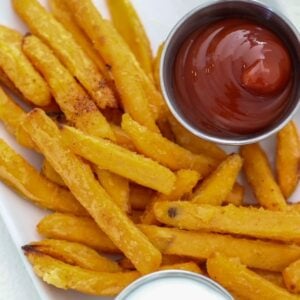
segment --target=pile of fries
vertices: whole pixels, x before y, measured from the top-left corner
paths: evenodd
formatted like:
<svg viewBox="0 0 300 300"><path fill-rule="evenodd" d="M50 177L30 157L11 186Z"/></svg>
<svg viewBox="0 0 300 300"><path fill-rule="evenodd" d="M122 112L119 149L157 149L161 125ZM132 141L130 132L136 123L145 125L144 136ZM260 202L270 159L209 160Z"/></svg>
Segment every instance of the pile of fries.
<svg viewBox="0 0 300 300"><path fill-rule="evenodd" d="M0 25L0 82L29 105L30 111L26 112L0 87L0 119L20 144L44 155L44 163L40 173L1 139L0 142L0 179L30 201L52 212L37 224L37 231L47 239L25 245L23 250L38 276L48 283L62 289L71 289L93 295L116 295L132 282L144 274L166 269L181 269L203 274L212 278L229 290L238 299L300 299L300 265L300 206L287 203L298 184L298 167L300 155L299 137L294 123L290 123L277 134L276 167L276 179L272 172L268 159L260 145L256 144L241 147L240 152L228 155L215 144L197 138L182 128L170 114L160 93L159 64L162 47L158 50L157 57L153 58L149 41L136 12L128 0L107 0L113 21L105 20L90 0L49 0L51 14L35 0L11 0L15 11L27 25L31 33L24 36L12 29ZM244 188L236 181L242 169L257 199L257 206L247 206L244 196ZM105 254L117 254L120 260L112 260Z"/></svg>

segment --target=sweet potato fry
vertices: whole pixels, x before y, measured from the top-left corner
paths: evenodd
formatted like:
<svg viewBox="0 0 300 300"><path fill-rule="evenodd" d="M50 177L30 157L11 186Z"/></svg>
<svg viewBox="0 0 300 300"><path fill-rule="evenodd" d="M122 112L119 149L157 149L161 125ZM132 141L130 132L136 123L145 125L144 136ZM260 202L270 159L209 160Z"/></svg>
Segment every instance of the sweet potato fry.
<svg viewBox="0 0 300 300"><path fill-rule="evenodd" d="M108 80L112 80L112 75L109 66L107 66L103 60L97 52L92 43L85 34L83 30L77 25L75 20L67 6L64 1L58 0L49 0L50 9L55 18L64 26L66 30L70 32L75 40L99 69L104 76Z"/></svg>
<svg viewBox="0 0 300 300"><path fill-rule="evenodd" d="M109 194L114 201L124 212L129 212L130 210L129 195L129 184L128 180L123 177L120 176L112 173L105 170L102 170L98 168L94 168L97 175L99 181L108 194Z"/></svg>
<svg viewBox="0 0 300 300"><path fill-rule="evenodd" d="M32 149L36 148L33 142L28 134L23 129L20 125L26 115L22 108L17 105L4 91L0 86L0 119L4 124L7 130L16 137L17 141L22 145L28 148Z"/></svg>
<svg viewBox="0 0 300 300"><path fill-rule="evenodd" d="M127 133L124 132L121 127L111 123L112 124L110 124L113 131L116 139L116 143L121 146L128 149L129 150L136 152L136 149L130 138Z"/></svg>
<svg viewBox="0 0 300 300"><path fill-rule="evenodd" d="M196 154L203 154L211 157L221 161L227 157L225 151L212 142L207 141L195 136L188 131L181 125L178 122L173 116L169 114L168 119L171 126L174 134L176 138L176 142L183 147L192 152Z"/></svg>
<svg viewBox="0 0 300 300"><path fill-rule="evenodd" d="M146 188L142 186L131 183L130 186L130 193L129 198L130 204L133 209L143 211L146 207L151 201L155 193L153 190Z"/></svg>
<svg viewBox="0 0 300 300"><path fill-rule="evenodd" d="M78 266L71 265L45 254L38 249L25 246L24 249L25 254L32 265L36 274L49 284L50 284L62 289L71 289L88 294L102 296L116 295L129 284L140 277L140 273L135 271L127 272L109 272L89 270ZM193 262L186 262L188 263L183 263L165 266L161 267L160 270L176 269L189 271L201 274L202 270Z"/></svg>
<svg viewBox="0 0 300 300"><path fill-rule="evenodd" d="M283 277L285 285L290 292L295 293L299 293L300 291L300 260L297 260L289 265L283 272Z"/></svg>
<svg viewBox="0 0 300 300"><path fill-rule="evenodd" d="M241 147L240 153L244 160L243 167L248 181L251 186L258 201L262 206L268 209L273 210L282 210L286 209L286 202L282 193L274 178L266 155L259 145L260 144L254 144Z"/></svg>
<svg viewBox="0 0 300 300"><path fill-rule="evenodd" d="M25 254L32 265L35 273L47 283L53 285L58 288L65 289L70 289L93 295L102 296L106 296L115 295L122 291L126 286L141 276L139 272L119 272L115 273L107 272L97 272L70 265L42 253L25 249Z"/></svg>
<svg viewBox="0 0 300 300"><path fill-rule="evenodd" d="M232 190L229 194L227 198L225 199L224 204L232 204L236 206L242 206L243 204L244 194L245 192L244 187L237 183L235 183Z"/></svg>
<svg viewBox="0 0 300 300"><path fill-rule="evenodd" d="M216 205L221 205L228 197L233 188L233 187L243 163L241 157L237 154L232 154L217 167L201 184L195 191L191 198L191 202L198 203Z"/></svg>
<svg viewBox="0 0 300 300"><path fill-rule="evenodd" d="M0 82L3 86L7 88L20 99L26 102L27 101L25 97L22 94L17 88L15 85L9 78L1 68L0 66Z"/></svg>
<svg viewBox="0 0 300 300"><path fill-rule="evenodd" d="M165 270L181 270L188 271L200 274L204 274L204 273L200 268L195 262L187 262L185 263L181 263L166 265L160 267L159 269L160 271Z"/></svg>
<svg viewBox="0 0 300 300"><path fill-rule="evenodd" d="M289 241L300 242L300 214L287 211L272 211L250 207L238 207L231 205L221 207L209 205L203 205L191 203L185 201L179 202L159 202L154 204L154 213L157 219L162 223L177 227L182 229L195 230L206 230L216 232L237 234L260 238L271 239L283 241Z"/></svg>
<svg viewBox="0 0 300 300"><path fill-rule="evenodd" d="M163 193L170 193L175 182L176 177L171 171L152 160L144 157L112 143L106 140L89 136L73 128L65 126L62 130L63 141L72 151L97 165L100 169L105 169L124 177L144 186L157 190Z"/></svg>
<svg viewBox="0 0 300 300"><path fill-rule="evenodd" d="M166 195L160 194L159 195L155 197L155 201L174 201L179 200L187 194L191 193L192 190L200 179L201 179L201 177L197 171L191 170L181 170L176 173L176 181L174 186L173 189L170 194Z"/></svg>
<svg viewBox="0 0 300 300"><path fill-rule="evenodd" d="M25 147L39 152L39 151L29 135L21 126L22 122L26 115L25 111L14 102L0 87L0 119L4 124L8 131L15 136L18 142ZM65 185L62 179L47 161L45 159L42 170L42 174L48 179L53 182L59 185L63 186Z"/></svg>
<svg viewBox="0 0 300 300"><path fill-rule="evenodd" d="M47 255L71 265L75 265L84 269L101 272L121 272L122 268L118 264L118 263L103 256L94 250L82 244L60 240L49 239L36 242L34 242L22 247L24 251L31 252L38 252Z"/></svg>
<svg viewBox="0 0 300 300"><path fill-rule="evenodd" d="M18 90L19 90L26 100L38 106L45 106L51 103L51 95L49 89L46 83L37 71L35 70L21 50L22 36L17 32L4 26L0 26L0 67Z"/></svg>
<svg viewBox="0 0 300 300"><path fill-rule="evenodd" d="M38 173L23 157L18 154L3 141L0 138L0 179L5 183L12 187L24 197L40 207L56 211L64 212L68 212L79 215L87 215L87 213L81 205L77 201L70 192L49 181Z"/></svg>
<svg viewBox="0 0 300 300"><path fill-rule="evenodd" d="M199 180L200 176L198 172L191 170L181 170L177 172L176 181L172 192L168 195L159 194L152 199L151 203L148 204L146 209L141 219L143 224L156 224L157 222L153 212L153 207L156 202L163 201L174 201L179 200L187 194L191 193L193 189Z"/></svg>
<svg viewBox="0 0 300 300"><path fill-rule="evenodd" d="M61 186L66 187L66 186L63 180L59 174L55 171L50 163L46 160L44 160L43 163L41 171L42 175L43 175L49 180Z"/></svg>
<svg viewBox="0 0 300 300"><path fill-rule="evenodd" d="M161 268L160 266L159 270L183 270L193 272L200 274L204 273L196 263L188 260L188 258L184 258L176 257L176 259L172 259L176 262L175 263L171 262L169 264L168 259L166 259L166 263L163 262ZM122 267L126 270L135 270L134 266L131 263L128 259L124 258L119 262ZM164 260L164 255L163 258Z"/></svg>
<svg viewBox="0 0 300 300"><path fill-rule="evenodd" d="M131 138L139 152L157 161L173 170L188 169L193 169L199 172L201 176L205 176L216 167L216 160L200 155L196 155L181 147L165 138L160 134L151 131L145 127L139 124L131 118L128 114L124 114L122 120L122 128Z"/></svg>
<svg viewBox="0 0 300 300"><path fill-rule="evenodd" d="M154 58L152 67L153 69L153 76L155 84L158 90L161 90L160 79L160 70L161 56L163 51L164 43L162 43L158 48L155 58Z"/></svg>
<svg viewBox="0 0 300 300"><path fill-rule="evenodd" d="M286 290L275 285L252 271L248 269L235 258L229 258L219 254L207 260L207 270L210 277L218 282L234 294L234 296L241 297L244 299L255 300L259 299L270 300L278 299L279 300L284 299L286 300L299 299L299 297L291 294Z"/></svg>
<svg viewBox="0 0 300 300"><path fill-rule="evenodd" d="M190 261L191 259L186 257L182 257L173 255L163 255L162 258L162 266L175 265L179 264L178 265L186 263ZM123 259L118 260L119 265L124 269L129 270L135 270L134 266L133 265L130 260L129 260L125 257L121 258Z"/></svg>
<svg viewBox="0 0 300 300"><path fill-rule="evenodd" d="M46 158L60 175L70 190L76 198L95 220L98 225L132 262L140 272L144 274L155 270L159 267L161 260L161 254L137 228L132 222L113 201L101 186L95 178L90 166L81 160L64 145L61 134L55 123L40 109L36 109L27 115L23 123L25 128ZM147 256L147 260L143 259Z"/></svg>
<svg viewBox="0 0 300 300"><path fill-rule="evenodd" d="M51 49L35 36L31 35L24 38L22 49L33 64L41 73L47 81L55 98L56 101L65 115L68 121L84 132L92 135L98 137L108 138L114 140L114 134L109 124L106 120L93 101L85 91L78 83L65 67L59 61L54 54Z"/></svg>
<svg viewBox="0 0 300 300"><path fill-rule="evenodd" d="M126 42L135 56L140 65L149 78L153 79L152 66L152 52L150 42L148 38L142 23L130 0L107 0L108 7L112 18L113 23L115 27Z"/></svg>
<svg viewBox="0 0 300 300"><path fill-rule="evenodd" d="M291 263L300 258L300 246L251 239L239 238L227 235L199 232L193 232L171 228L161 227L150 225L137 225L150 240L163 254L163 263L165 260L164 255L175 255L182 258L187 259L205 260L215 253L220 252L231 257L238 257L246 265L252 268L280 272L286 268ZM63 239L84 244L101 252L118 253L118 250L106 236L91 219L63 214L55 213L44 218L37 227L40 234L48 238ZM183 261L169 261L169 264L177 263Z"/></svg>
<svg viewBox="0 0 300 300"><path fill-rule="evenodd" d="M41 220L37 226L37 231L43 236L50 239L56 239L69 241L78 243L83 244L89 247L93 248L98 251L108 253L120 253L120 251L103 232L99 228L95 222L90 218L82 217L80 218L73 215L64 214L60 213L54 213L45 217Z"/></svg>
<svg viewBox="0 0 300 300"><path fill-rule="evenodd" d="M69 70L72 75L81 83L92 97L99 108L105 108L106 106L115 107L117 103L112 92L108 86L105 79L99 71L97 67L89 57L76 42L71 33L66 30L51 14L47 12L37 0L13 0L12 3L15 10L18 14L28 26L32 33L39 37L52 48L57 56Z"/></svg>
<svg viewBox="0 0 300 300"><path fill-rule="evenodd" d="M276 163L277 179L278 183L283 194L287 199L293 193L298 183L299 179L299 174L298 167L299 169L300 149L300 145L299 138L297 130L295 123L291 122L283 128L277 135Z"/></svg>
<svg viewBox="0 0 300 300"><path fill-rule="evenodd" d="M78 1L69 0L64 2L66 3L75 17L78 23L84 30L89 37L94 43L94 45L106 63L112 67L112 71L116 86L120 94L123 105L126 111L137 121L151 130L158 131L157 127L154 120L161 114L165 104L160 94L156 89L154 85L146 74L142 70L126 43L109 21L104 20L93 4L91 0Z"/></svg>
<svg viewBox="0 0 300 300"><path fill-rule="evenodd" d="M219 252L231 257L237 257L245 264L250 267L270 271L279 272L300 256L300 247L295 245L289 245L273 242L233 237L234 236L200 232L194 232L170 228L147 225L139 225L139 228L142 230L155 246L159 248L164 255L174 255L188 257L195 259L202 260L206 259L215 253Z"/></svg>

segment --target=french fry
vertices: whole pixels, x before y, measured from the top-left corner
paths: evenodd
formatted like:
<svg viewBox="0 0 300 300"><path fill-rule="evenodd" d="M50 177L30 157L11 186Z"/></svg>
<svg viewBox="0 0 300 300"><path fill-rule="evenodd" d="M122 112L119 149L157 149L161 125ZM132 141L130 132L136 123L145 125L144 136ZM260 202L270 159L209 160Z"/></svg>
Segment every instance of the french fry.
<svg viewBox="0 0 300 300"><path fill-rule="evenodd" d="M216 205L221 205L227 199L231 192L233 188L234 184L241 169L243 162L241 158L238 154L233 154L229 156L207 177L195 191L191 198L191 202L198 203Z"/></svg>
<svg viewBox="0 0 300 300"><path fill-rule="evenodd" d="M39 152L39 150L33 142L31 138L28 133L24 130L22 126L21 127L22 122L26 115L25 111L20 107L3 91L0 86L0 119L4 124L8 131L15 136L18 142L25 147ZM42 170L42 173L46 178L55 183L62 186L66 186L61 178L48 162L45 159Z"/></svg>
<svg viewBox="0 0 300 300"><path fill-rule="evenodd" d="M225 151L212 142L207 141L195 136L188 131L181 125L177 121L170 113L168 119L174 134L176 138L176 142L183 147L192 152L196 154L203 154L211 157L221 161L227 157Z"/></svg>
<svg viewBox="0 0 300 300"><path fill-rule="evenodd" d="M290 292L295 293L299 293L300 291L300 260L297 260L289 265L283 272L283 278L285 285Z"/></svg>
<svg viewBox="0 0 300 300"><path fill-rule="evenodd" d="M40 109L36 109L27 115L23 123L25 128L46 158L60 175L70 190L76 198L95 220L98 225L118 247L133 263L137 269L143 274L156 270L159 266L161 261L161 254L149 241L142 232L139 231L132 222L111 199L95 178L90 166L86 164L68 149L63 143L61 134L55 123Z"/></svg>
<svg viewBox="0 0 300 300"><path fill-rule="evenodd" d="M60 62L56 57L50 48L43 43L40 39L32 35L24 38L22 49L33 64L41 73L47 81L55 98L56 101L65 115L68 121L76 127L85 132L94 136L99 137L108 138L114 140L114 134L109 124L99 110L94 102L64 66Z"/></svg>
<svg viewBox="0 0 300 300"><path fill-rule="evenodd" d="M61 186L66 187L66 186L63 180L59 174L55 171L50 163L46 160L44 160L43 163L41 171L42 175L43 175L49 180Z"/></svg>
<svg viewBox="0 0 300 300"><path fill-rule="evenodd" d="M65 289L71 289L88 294L100 296L110 296L118 294L123 289L134 280L138 279L141 275L140 273L135 271L127 272L98 272L71 265L47 255L35 249L31 249L30 247L25 247L24 250L25 254L32 265L36 274L49 284L53 285L58 288ZM179 264L164 266L159 269L162 270L176 269L189 271L201 274L202 270L193 262L188 262Z"/></svg>
<svg viewBox="0 0 300 300"><path fill-rule="evenodd" d="M64 144L70 148L75 153L94 163L96 165L101 169L105 169L131 180L139 184L156 190L166 194L171 192L176 178L174 174L168 169L154 161L137 154L103 139L91 137L71 127L63 126L62 133Z"/></svg>
<svg viewBox="0 0 300 300"><path fill-rule="evenodd" d="M101 252L116 254L114 253L120 253L120 251L103 232L99 228L95 222L90 218L82 217L80 218L73 215L64 214L60 213L54 213L45 217L41 220L37 226L38 233L49 239L56 239L79 243L87 246Z"/></svg>
<svg viewBox="0 0 300 300"><path fill-rule="evenodd" d="M153 190L146 188L142 186L131 183L130 186L130 193L129 198L130 204L133 209L142 211L145 210L147 205L150 204L155 193Z"/></svg>
<svg viewBox="0 0 300 300"><path fill-rule="evenodd" d="M243 204L244 194L245 192L244 187L237 183L235 183L232 190L229 194L227 198L225 199L224 204L232 204L236 206L242 206Z"/></svg>
<svg viewBox="0 0 300 300"><path fill-rule="evenodd" d="M86 0L78 2L77 0L69 0L64 2L66 3L75 17L77 22L93 42L95 47L107 64L113 68L111 70L125 110L137 121L151 130L158 131L155 120L162 112L165 106L163 99L149 78L143 71L137 62L134 56L125 42L110 22L103 19L99 12L90 0Z"/></svg>
<svg viewBox="0 0 300 300"><path fill-rule="evenodd" d="M64 26L66 30L70 32L75 40L81 47L98 68L107 80L112 80L112 75L109 66L107 66L103 60L94 48L92 43L85 34L82 30L77 24L64 1L58 0L49 0L50 9L55 18Z"/></svg>
<svg viewBox="0 0 300 300"><path fill-rule="evenodd" d="M168 262L169 259L167 258L165 263L163 262L162 261L162 265L159 269L160 271L163 270L183 270L192 272L200 274L204 274L204 273L201 269L195 262L191 261L188 260L188 258L184 258L177 257L175 258L170 261L174 260L175 262L176 263L171 262L171 263ZM135 270L134 266L131 263L128 259L124 258L118 263L126 270ZM164 260L164 255L163 258Z"/></svg>
<svg viewBox="0 0 300 300"><path fill-rule="evenodd" d="M139 124L131 118L128 114L124 114L122 120L122 128L131 138L139 152L155 160L173 170L188 169L192 169L198 171L201 176L205 176L216 167L216 160L200 155L196 155L181 147L165 138L160 134L151 131L145 127Z"/></svg>
<svg viewBox="0 0 300 300"><path fill-rule="evenodd" d="M171 193L167 195L160 194L154 197L152 201L148 204L146 209L141 219L143 224L156 224L157 222L153 212L153 207L156 202L163 201L174 201L179 200L187 194L191 193L193 189L199 180L200 176L198 172L191 170L181 170L177 172L176 182L173 189Z"/></svg>
<svg viewBox="0 0 300 300"><path fill-rule="evenodd" d="M14 102L0 87L0 119L4 124L8 131L15 136L18 142L25 147L39 152L39 151L29 135L21 126L22 122L26 115L25 111ZM42 173L46 178L55 183L62 186L66 186L61 178L48 162L45 159L42 168Z"/></svg>
<svg viewBox="0 0 300 300"><path fill-rule="evenodd" d="M287 207L287 210L293 212L300 213L300 202L296 202L298 203L289 204Z"/></svg>
<svg viewBox="0 0 300 300"><path fill-rule="evenodd" d="M77 266L73 266L39 252L29 251L25 249L25 254L32 265L35 272L38 276L42 278L45 282L54 286L65 290L70 289L89 294L99 296L110 296L115 295L122 291L126 286L141 276L139 272L119 272L115 273L107 272L98 272L87 270Z"/></svg>
<svg viewBox="0 0 300 300"><path fill-rule="evenodd" d="M0 86L0 119L4 124L7 130L16 137L17 141L22 145L28 148L32 149L36 148L33 142L28 134L23 129L20 125L26 115L26 113L7 95Z"/></svg>
<svg viewBox="0 0 300 300"><path fill-rule="evenodd" d="M151 79L153 79L152 66L152 52L150 42L148 38L142 23L130 0L107 0L108 7L112 18L113 23L115 27L126 42L135 56L140 65L144 71L149 77Z"/></svg>
<svg viewBox="0 0 300 300"><path fill-rule="evenodd" d="M252 271L248 269L235 258L229 258L219 254L207 260L207 270L211 278L218 282L234 294L234 296L241 297L244 299L255 300L259 299L270 300L280 300L284 299L286 300L299 299L299 297L291 294L286 290L275 285Z"/></svg>
<svg viewBox="0 0 300 300"><path fill-rule="evenodd" d="M49 239L31 243L22 247L22 249L28 252L38 252L47 255L71 265L75 265L84 269L101 272L121 272L122 268L118 264L118 263L101 255L94 250L82 244L60 240Z"/></svg>
<svg viewBox="0 0 300 300"><path fill-rule="evenodd" d="M277 135L276 161L277 180L283 194L287 199L293 193L298 183L299 179L299 174L298 167L299 169L300 149L300 145L299 138L297 130L295 123L291 122L283 128Z"/></svg>
<svg viewBox="0 0 300 300"><path fill-rule="evenodd" d="M200 179L201 179L201 177L197 171L191 170L181 170L176 173L176 181L173 189L170 194L166 195L160 194L159 195L155 197L155 201L159 202L160 201L174 201L179 200L187 194L191 193L192 190Z"/></svg>
<svg viewBox="0 0 300 300"><path fill-rule="evenodd" d="M15 85L9 78L1 68L0 66L0 83L7 88L20 99L24 101L28 101L26 99L22 94L17 88Z"/></svg>
<svg viewBox="0 0 300 300"><path fill-rule="evenodd" d="M163 255L162 258L162 267L164 266L180 264L184 264L190 261L190 259L189 258L171 255ZM129 270L135 270L134 266L133 265L129 259L125 257L121 258L123 259L118 260L119 265L124 269Z"/></svg>
<svg viewBox="0 0 300 300"><path fill-rule="evenodd" d="M98 168L94 168L97 175L99 181L108 194L109 194L114 201L124 212L129 212L130 210L129 195L129 184L128 180L123 177L120 176L112 173L105 170L102 170Z"/></svg>
<svg viewBox="0 0 300 300"><path fill-rule="evenodd" d="M278 286L282 288L285 288L285 284L284 283L282 274L279 272L274 272L263 270L262 270L255 269L251 271L253 271L259 275L260 276Z"/></svg>
<svg viewBox="0 0 300 300"><path fill-rule="evenodd" d="M81 205L77 201L70 192L49 181L38 173L23 157L18 154L3 141L0 138L0 178L3 182L12 187L26 199L29 200L40 207L56 211L72 213L78 215L87 215L87 213Z"/></svg>
<svg viewBox="0 0 300 300"><path fill-rule="evenodd" d="M146 235L156 247L160 249L163 255L174 255L188 257L200 260L204 260L212 256L214 253L219 252L231 257L237 257L246 265L252 268L279 272L300 256L300 247L295 245L288 245L274 242L270 242L258 240L233 237L234 236L202 232L194 232L170 228L161 227L150 225L139 225L139 227Z"/></svg>
<svg viewBox="0 0 300 300"><path fill-rule="evenodd" d="M72 75L82 84L100 108L105 108L106 106L113 107L117 105L116 100L112 92L108 86L105 79L99 71L97 67L89 57L76 42L71 33L66 30L51 14L47 12L37 0L13 0L12 3L15 10L22 19L28 26L32 33L39 37L52 48L57 56L69 70Z"/></svg>
<svg viewBox="0 0 300 300"><path fill-rule="evenodd" d="M49 89L46 83L37 71L35 70L21 50L22 39L22 35L12 29L0 25L0 67L14 85L21 93L27 101L39 106L45 106L51 103L51 95Z"/></svg>
<svg viewBox="0 0 300 300"><path fill-rule="evenodd" d="M192 203L185 201L179 202L159 202L154 204L154 213L158 221L165 224L188 230L205 230L215 232L237 234L259 238L272 239L282 241L287 241L300 242L300 214L288 211L272 211L250 207L237 207L233 205L222 207L207 205L203 205Z"/></svg>
<svg viewBox="0 0 300 300"><path fill-rule="evenodd" d="M195 262L188 262L184 263L180 263L168 265L161 266L159 269L160 271L165 270L182 270L196 273L200 274L204 274L204 273L200 268Z"/></svg>
<svg viewBox="0 0 300 300"><path fill-rule="evenodd" d="M286 268L291 263L300 258L300 246L251 239L239 238L227 235L201 232L194 232L150 225L137 225L150 240L163 254L163 263L165 260L164 256L169 255L180 257L188 260L190 259L202 261L208 258L216 252L220 252L227 256L240 258L242 263L252 268L280 272ZM90 219L63 214L55 213L44 218L38 226L38 232L42 235L48 238L63 239L73 242L78 242L102 252L119 253L117 248L98 227L94 221ZM169 264L178 263L181 261L166 261Z"/></svg>
<svg viewBox="0 0 300 300"><path fill-rule="evenodd" d="M161 56L163 51L164 43L161 43L158 48L155 58L154 57L152 68L153 66L153 73L154 81L158 90L161 90L160 79L160 68Z"/></svg>
<svg viewBox="0 0 300 300"><path fill-rule="evenodd" d="M258 144L253 144L241 147L240 153L244 160L243 166L247 180L251 186L256 197L261 206L271 210L282 210L286 209L287 205L283 195L273 176L268 160L264 152Z"/></svg>
<svg viewBox="0 0 300 300"><path fill-rule="evenodd" d="M111 123L111 127L114 133L114 135L116 139L116 143L121 146L128 149L129 150L136 152L136 149L129 136L123 131L121 127Z"/></svg>

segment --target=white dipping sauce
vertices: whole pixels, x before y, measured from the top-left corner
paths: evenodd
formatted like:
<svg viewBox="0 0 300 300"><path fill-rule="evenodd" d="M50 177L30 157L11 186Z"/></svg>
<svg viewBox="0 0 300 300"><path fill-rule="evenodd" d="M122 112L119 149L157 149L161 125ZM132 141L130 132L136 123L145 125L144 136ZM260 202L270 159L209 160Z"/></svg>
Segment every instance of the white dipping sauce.
<svg viewBox="0 0 300 300"><path fill-rule="evenodd" d="M164 300L168 299L177 300L220 300L231 299L220 291L204 282L197 281L190 278L182 278L171 277L167 278L158 278L154 280L146 282L137 288L128 295L121 299L128 300Z"/></svg>

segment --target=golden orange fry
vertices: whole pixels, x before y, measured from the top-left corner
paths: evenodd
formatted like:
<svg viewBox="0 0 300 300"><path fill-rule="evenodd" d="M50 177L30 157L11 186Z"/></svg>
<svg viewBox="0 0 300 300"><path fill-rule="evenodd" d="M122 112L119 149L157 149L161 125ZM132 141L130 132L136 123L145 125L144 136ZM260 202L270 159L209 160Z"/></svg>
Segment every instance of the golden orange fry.
<svg viewBox="0 0 300 300"><path fill-rule="evenodd" d="M117 104L116 100L112 91L108 86L106 81L96 66L90 58L76 42L71 33L66 30L61 23L56 20L53 15L46 11L46 9L36 0L12 0L12 5L17 13L30 29L32 33L36 35L44 41L47 45L51 47L57 56L63 63L74 77L79 81L88 92L100 108L111 107L115 107Z"/></svg>
<svg viewBox="0 0 300 300"><path fill-rule="evenodd" d="M132 221L126 216L105 191L95 178L93 173L89 165L85 163L68 149L63 143L62 135L54 122L40 109L33 109L26 117L23 123L24 127L46 158L60 175L72 193L93 218L98 225L133 263L140 272L144 274L155 270L159 267L161 260L161 254L149 241L142 232L138 230ZM143 259L147 256L147 260Z"/></svg>

